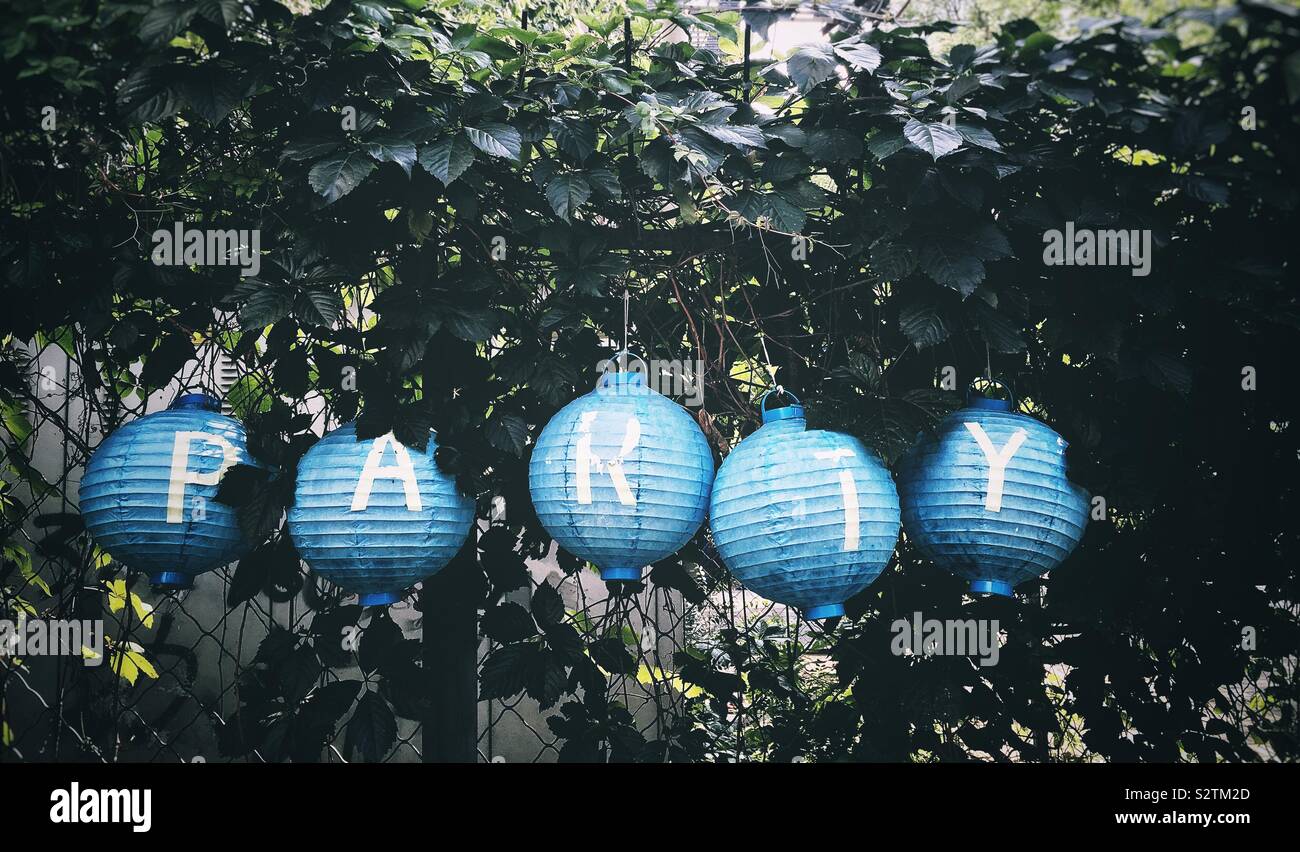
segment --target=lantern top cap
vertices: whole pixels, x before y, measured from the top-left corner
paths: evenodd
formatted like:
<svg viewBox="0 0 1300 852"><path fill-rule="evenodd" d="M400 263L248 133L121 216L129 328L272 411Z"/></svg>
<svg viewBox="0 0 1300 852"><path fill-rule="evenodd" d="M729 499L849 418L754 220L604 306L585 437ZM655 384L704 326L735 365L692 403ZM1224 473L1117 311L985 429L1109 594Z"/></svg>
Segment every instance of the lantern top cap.
<svg viewBox="0 0 1300 852"><path fill-rule="evenodd" d="M971 394L967 400L967 406L971 408L1008 412L1012 411L1012 404L1010 400L991 398L976 394Z"/></svg>
<svg viewBox="0 0 1300 852"><path fill-rule="evenodd" d="M1015 406L1014 392L1008 383L997 379L986 377L972 381L967 391L967 407L994 411L1011 412ZM1007 398L1003 399L987 396L986 391L991 387L999 387L1006 393ZM983 388L976 389L976 382L984 381Z"/></svg>
<svg viewBox="0 0 1300 852"><path fill-rule="evenodd" d="M763 394L760 400L760 409L763 424L779 421L790 420L805 420L805 410L797 396L787 391L783 387L779 386ZM782 408L772 409L767 409L767 400L774 392L787 397L791 400L790 404Z"/></svg>
<svg viewBox="0 0 1300 852"><path fill-rule="evenodd" d="M623 386L645 386L645 380L642 372L634 371L619 372L615 371L608 371L603 373L597 384L597 389L608 387L612 385Z"/></svg>
<svg viewBox="0 0 1300 852"><path fill-rule="evenodd" d="M187 393L179 396L169 405L169 410L203 410L215 412L221 412L221 402L214 396L204 393Z"/></svg>

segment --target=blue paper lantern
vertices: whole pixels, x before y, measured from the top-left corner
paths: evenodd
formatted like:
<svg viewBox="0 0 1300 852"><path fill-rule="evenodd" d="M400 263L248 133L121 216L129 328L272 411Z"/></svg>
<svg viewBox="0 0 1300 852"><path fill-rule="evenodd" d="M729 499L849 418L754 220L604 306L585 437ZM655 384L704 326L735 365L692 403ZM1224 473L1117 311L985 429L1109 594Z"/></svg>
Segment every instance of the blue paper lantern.
<svg viewBox="0 0 1300 852"><path fill-rule="evenodd" d="M221 476L235 464L255 464L247 451L245 430L239 422L220 413L220 401L206 394L184 394L166 410L138 418L119 427L98 446L86 466L79 487L79 504L87 532L112 556L129 567L148 572L155 587L191 589L195 575L218 568L240 557L249 548L239 529L235 508L215 501Z"/></svg>
<svg viewBox="0 0 1300 852"><path fill-rule="evenodd" d="M719 469L711 496L710 525L715 545L728 568L747 587L772 600L799 608L808 620L844 615L843 602L869 585L883 571L894 551L900 528L899 498L889 473L877 455L858 440L842 433L807 429L804 410L798 400L784 408L767 409L767 393L760 403L763 425L732 450Z"/></svg>
<svg viewBox="0 0 1300 852"><path fill-rule="evenodd" d="M464 544L474 519L474 501L458 492L454 479L440 470L435 462L436 439L432 434L424 452L407 448L391 434L358 441L354 422L326 434L301 458L296 479L294 504L288 514L288 531L299 553L316 574L359 596L361 606L386 605L399 601L413 584L435 574L451 560Z"/></svg>
<svg viewBox="0 0 1300 852"><path fill-rule="evenodd" d="M941 567L970 581L972 592L1010 596L1015 585L1050 570L1063 561L1079 543L1087 522L1088 494L1067 479L1065 455L1066 441L1039 420L1015 412L1011 401L970 394L967 406L944 418L934 434L923 439L899 464L899 485L905 530L922 554Z"/></svg>
<svg viewBox="0 0 1300 852"><path fill-rule="evenodd" d="M647 387L639 372L605 372L593 391L571 402L555 415L538 436L529 467L530 494L539 519L558 544L570 552L597 565L605 581L639 581L643 567L673 554L694 536L704 520L714 471L711 452L702 431L682 407Z"/></svg>

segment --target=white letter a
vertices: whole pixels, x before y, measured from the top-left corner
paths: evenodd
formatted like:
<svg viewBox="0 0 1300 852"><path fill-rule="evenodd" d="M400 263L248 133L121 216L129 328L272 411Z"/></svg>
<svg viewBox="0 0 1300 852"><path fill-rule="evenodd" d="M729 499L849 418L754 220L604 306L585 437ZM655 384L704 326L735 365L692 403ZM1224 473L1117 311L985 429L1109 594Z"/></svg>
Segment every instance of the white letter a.
<svg viewBox="0 0 1300 852"><path fill-rule="evenodd" d="M390 433L374 440L368 455L351 504L351 511L362 511L367 508L372 488L376 479L400 479L403 484L406 506L409 511L421 511L422 504L415 473L407 449ZM381 466L384 451L389 445L393 448L397 464L391 466Z"/></svg>

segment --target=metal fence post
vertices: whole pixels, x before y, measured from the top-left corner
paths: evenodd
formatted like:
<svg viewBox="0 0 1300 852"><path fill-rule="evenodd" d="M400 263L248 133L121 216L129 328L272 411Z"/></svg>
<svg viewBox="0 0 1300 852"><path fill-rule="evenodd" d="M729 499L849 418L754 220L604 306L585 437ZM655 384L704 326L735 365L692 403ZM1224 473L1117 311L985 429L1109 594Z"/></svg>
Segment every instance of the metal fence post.
<svg viewBox="0 0 1300 852"><path fill-rule="evenodd" d="M423 663L432 688L432 708L423 725L422 761L433 763L471 763L477 761L477 656L479 642L477 624L479 573L477 562L477 527L472 527L464 547L447 566L423 584L421 594L423 634Z"/></svg>

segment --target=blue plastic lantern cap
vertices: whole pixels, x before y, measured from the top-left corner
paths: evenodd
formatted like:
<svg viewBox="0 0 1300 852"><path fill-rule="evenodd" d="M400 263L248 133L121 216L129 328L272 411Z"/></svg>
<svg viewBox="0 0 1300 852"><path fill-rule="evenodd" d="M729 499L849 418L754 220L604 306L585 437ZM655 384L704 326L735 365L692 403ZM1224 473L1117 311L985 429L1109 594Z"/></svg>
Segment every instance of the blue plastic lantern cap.
<svg viewBox="0 0 1300 852"><path fill-rule="evenodd" d="M358 441L354 423L328 433L304 455L298 467L294 504L288 514L288 530L299 553L316 574L359 596L361 605L385 605L400 600L411 586L442 569L463 546L473 522L474 502L457 490L454 478L442 472L435 463L436 439L432 434L425 451L405 448L392 434Z"/></svg>
<svg viewBox="0 0 1300 852"><path fill-rule="evenodd" d="M972 592L1010 596L1015 585L1049 571L1063 561L1080 542L1087 522L1088 495L1067 479L1065 460L1066 442L1050 428L1034 418L1013 412L1009 401L973 396L968 406L948 416L901 461L898 476L904 528L921 553L939 566L970 581Z"/></svg>
<svg viewBox="0 0 1300 852"><path fill-rule="evenodd" d="M537 516L556 542L571 553L598 566L605 581L639 581L643 567L673 554L693 537L704 521L714 470L712 457L705 436L684 408L646 386L640 373L605 373L595 389L561 409L542 430L532 454L529 471L530 492Z"/></svg>
<svg viewBox="0 0 1300 852"><path fill-rule="evenodd" d="M147 415L119 427L100 444L88 462L79 487L79 504L87 530L101 547L128 567L149 572L152 584L165 588L191 588L196 575L218 568L242 556L249 548L240 531L234 508L214 500L223 473L235 464L256 464L247 452L245 430L239 422L220 413L220 401L203 394L189 394L179 397L168 410Z"/></svg>
<svg viewBox="0 0 1300 852"><path fill-rule="evenodd" d="M891 475L875 453L853 437L835 432L807 429L801 404L763 411L763 425L732 450L719 469L711 496L710 523L713 539L724 562L742 584L769 599L796 607L810 620L844 615L843 602L868 586L883 571L894 551L900 528L899 501Z"/></svg>

